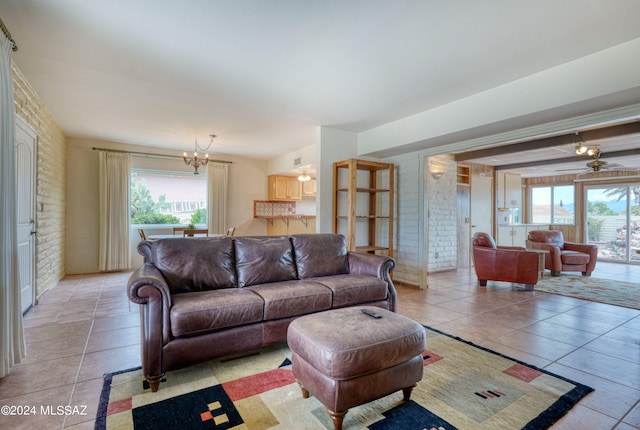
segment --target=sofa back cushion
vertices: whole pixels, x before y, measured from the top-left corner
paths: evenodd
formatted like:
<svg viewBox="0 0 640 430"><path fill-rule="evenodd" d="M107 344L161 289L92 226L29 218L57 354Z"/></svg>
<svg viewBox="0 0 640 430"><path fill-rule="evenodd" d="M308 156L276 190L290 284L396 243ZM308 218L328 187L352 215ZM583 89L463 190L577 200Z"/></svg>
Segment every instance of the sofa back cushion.
<svg viewBox="0 0 640 430"><path fill-rule="evenodd" d="M291 242L288 236L264 236L260 237L235 237L236 266L238 277L238 286L243 287L259 284L292 280L297 279L296 270Z"/></svg>
<svg viewBox="0 0 640 430"><path fill-rule="evenodd" d="M557 246L562 249L564 246L564 240L562 231L556 230L535 230L528 233L528 239L534 242L545 243L551 244Z"/></svg>
<svg viewBox="0 0 640 430"><path fill-rule="evenodd" d="M178 293L219 289L237 287L233 241L229 236L219 238L175 238L158 240L151 243L151 255L152 261L163 275L172 293Z"/></svg>
<svg viewBox="0 0 640 430"><path fill-rule="evenodd" d="M304 234L291 236L291 240L294 250L299 279L344 274L349 273L346 240L343 235L335 234Z"/></svg>

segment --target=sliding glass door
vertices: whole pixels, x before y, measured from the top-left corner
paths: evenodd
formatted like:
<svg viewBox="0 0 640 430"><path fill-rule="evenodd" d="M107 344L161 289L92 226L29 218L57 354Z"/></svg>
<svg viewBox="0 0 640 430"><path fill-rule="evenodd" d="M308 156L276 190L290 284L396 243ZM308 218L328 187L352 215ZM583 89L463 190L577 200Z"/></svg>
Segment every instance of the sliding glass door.
<svg viewBox="0 0 640 430"><path fill-rule="evenodd" d="M598 245L598 258L602 260L615 261L627 263L640 263L640 183L609 186L591 186L585 187L585 195L587 222L586 227L586 235L588 243Z"/></svg>

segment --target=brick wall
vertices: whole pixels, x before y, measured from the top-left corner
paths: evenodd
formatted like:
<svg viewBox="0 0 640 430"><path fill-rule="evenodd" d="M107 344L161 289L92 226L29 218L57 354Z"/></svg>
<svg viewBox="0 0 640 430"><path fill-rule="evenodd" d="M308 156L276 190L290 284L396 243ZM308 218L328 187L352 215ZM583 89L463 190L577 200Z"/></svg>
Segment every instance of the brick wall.
<svg viewBox="0 0 640 430"><path fill-rule="evenodd" d="M66 144L65 137L51 114L17 67L12 63L15 106L16 113L31 127L35 130L38 139L37 150L36 208L37 214L36 277L37 287L36 296L40 295L46 290L55 286L65 274L64 263L65 259L66 175Z"/></svg>
<svg viewBox="0 0 640 430"><path fill-rule="evenodd" d="M436 272L456 269L457 265L457 201L456 164L451 155L429 156L428 165L429 171L426 175L427 180L428 222L428 239L429 247L428 272ZM434 171L446 172L440 179L434 179L430 173Z"/></svg>
<svg viewBox="0 0 640 430"><path fill-rule="evenodd" d="M396 186L395 193L396 198L395 209L394 257L396 261L396 267L394 271L394 279L403 282L415 285L424 286L422 282L424 275L424 246L421 240L422 206L422 190L421 171L422 157L415 154L394 157L388 161L394 163L396 176L395 181Z"/></svg>
<svg viewBox="0 0 640 430"><path fill-rule="evenodd" d="M457 266L457 236L456 164L451 157L446 155L432 156L425 160L423 153L417 152L389 158L384 161L395 163L396 174L396 202L394 248L394 256L396 260L396 267L394 271L394 280L411 284L423 288L428 285L428 272L455 270ZM446 173L438 181L432 177L430 171L433 167Z"/></svg>

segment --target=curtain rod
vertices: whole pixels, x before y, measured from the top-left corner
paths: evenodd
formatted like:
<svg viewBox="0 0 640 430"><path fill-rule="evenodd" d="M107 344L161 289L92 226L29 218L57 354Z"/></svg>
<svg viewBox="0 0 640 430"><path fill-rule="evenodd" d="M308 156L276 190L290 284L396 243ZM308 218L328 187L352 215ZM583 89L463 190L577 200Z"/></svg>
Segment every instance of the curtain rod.
<svg viewBox="0 0 640 430"><path fill-rule="evenodd" d="M165 155L140 152L123 150L119 150L102 148L92 147L92 150L121 153L126 153L135 155L139 155L154 158L161 158L178 159L182 160L184 158L181 156ZM233 162L225 160L218 160L209 158L209 162L229 164L233 164Z"/></svg>
<svg viewBox="0 0 640 430"><path fill-rule="evenodd" d="M0 29L1 29L3 33L12 44L12 49L14 52L18 50L18 47L16 43L12 37L11 34L8 29L5 25L3 21L0 18Z"/></svg>

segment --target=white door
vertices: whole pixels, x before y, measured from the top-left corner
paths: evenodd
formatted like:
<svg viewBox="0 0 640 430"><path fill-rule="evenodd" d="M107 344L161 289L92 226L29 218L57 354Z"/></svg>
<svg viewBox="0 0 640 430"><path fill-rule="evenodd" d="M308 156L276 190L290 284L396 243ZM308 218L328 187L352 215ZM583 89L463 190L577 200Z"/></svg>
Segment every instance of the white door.
<svg viewBox="0 0 640 430"><path fill-rule="evenodd" d="M16 117L15 144L16 162L17 230L18 252L18 266L22 311L26 312L34 302L35 290L35 248L36 244L35 233L35 224L36 144L36 133L18 117Z"/></svg>
<svg viewBox="0 0 640 430"><path fill-rule="evenodd" d="M493 223L492 215L493 213L493 192L492 194L493 181L490 176L477 175L473 175L471 179L471 205L470 209L471 217L471 234L478 232L492 233Z"/></svg>
<svg viewBox="0 0 640 430"><path fill-rule="evenodd" d="M457 190L457 268L470 268L470 263L470 187L465 185L458 185Z"/></svg>

